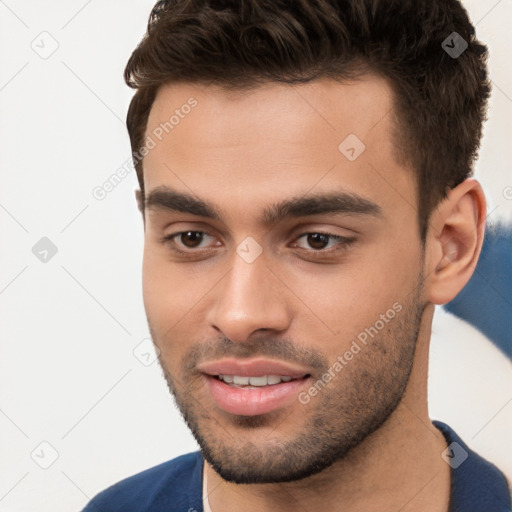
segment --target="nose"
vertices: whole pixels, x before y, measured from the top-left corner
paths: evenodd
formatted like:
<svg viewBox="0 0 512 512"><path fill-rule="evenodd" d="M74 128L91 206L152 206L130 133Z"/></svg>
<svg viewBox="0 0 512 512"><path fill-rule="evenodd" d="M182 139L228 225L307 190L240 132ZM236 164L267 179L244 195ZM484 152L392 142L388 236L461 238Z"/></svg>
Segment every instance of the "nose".
<svg viewBox="0 0 512 512"><path fill-rule="evenodd" d="M255 332L261 330L279 332L285 331L290 323L290 311L287 307L286 287L267 266L265 259L261 256L252 263L247 263L235 253L233 267L218 284L215 288L215 293L212 299L213 306L209 313L209 324L233 342L242 342L246 340Z"/></svg>

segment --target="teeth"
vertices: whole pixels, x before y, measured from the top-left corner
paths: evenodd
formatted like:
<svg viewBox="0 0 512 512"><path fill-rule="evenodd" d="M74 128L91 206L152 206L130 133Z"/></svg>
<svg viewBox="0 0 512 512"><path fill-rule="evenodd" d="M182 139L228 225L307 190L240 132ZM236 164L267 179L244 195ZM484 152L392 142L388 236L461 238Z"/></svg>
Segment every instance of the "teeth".
<svg viewBox="0 0 512 512"><path fill-rule="evenodd" d="M277 384L281 382L288 382L292 380L292 377L288 376L265 375L261 376L253 376L249 377L245 376L219 375L219 379L227 383L236 385L241 386L246 386L248 385L258 387L263 387L269 385L273 385Z"/></svg>
<svg viewBox="0 0 512 512"><path fill-rule="evenodd" d="M249 377L249 382L251 386L266 386L268 382L267 376L262 376L260 377Z"/></svg>
<svg viewBox="0 0 512 512"><path fill-rule="evenodd" d="M279 383L281 380L282 379L278 376L269 375L268 378L268 384L271 385Z"/></svg>

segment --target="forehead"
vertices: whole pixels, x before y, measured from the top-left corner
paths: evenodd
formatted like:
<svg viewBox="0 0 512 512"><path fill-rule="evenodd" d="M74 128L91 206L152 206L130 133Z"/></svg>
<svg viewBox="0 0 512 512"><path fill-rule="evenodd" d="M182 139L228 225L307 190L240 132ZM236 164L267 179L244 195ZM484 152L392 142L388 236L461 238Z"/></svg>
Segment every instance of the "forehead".
<svg viewBox="0 0 512 512"><path fill-rule="evenodd" d="M264 199L274 203L284 196L298 196L310 190L321 192L342 187L348 192L371 199L385 208L401 195L414 202L414 186L411 173L405 171L396 159L393 138L394 127L393 92L387 81L377 76L369 75L357 81L342 83L328 79L297 85L271 83L248 90L230 91L218 86L184 83L167 84L159 90L148 119L146 137L153 138L154 146L144 160L144 179L146 194L163 184L207 199L214 194L218 204L244 207L245 211L253 205L262 206Z"/></svg>
<svg viewBox="0 0 512 512"><path fill-rule="evenodd" d="M248 89L227 89L221 86L186 83L174 83L160 87L148 117L147 134L171 120L173 136L168 138L168 144L180 145L180 133L184 136L190 136L187 127L193 129L198 143L220 145L226 145L233 142L253 144L262 131L266 134L279 134L279 139L294 142L302 140L313 140L315 136L332 137L335 141L349 129L356 131L361 139L365 139L371 130L383 121L383 130L387 131L391 117L384 119L392 109L393 93L388 81L376 75L366 75L357 81L338 82L331 79L321 79L302 84L268 83ZM188 108L192 98L198 102L196 106ZM193 119L182 123L188 117ZM230 139L226 141L226 135L230 135ZM198 118L199 123L193 123Z"/></svg>

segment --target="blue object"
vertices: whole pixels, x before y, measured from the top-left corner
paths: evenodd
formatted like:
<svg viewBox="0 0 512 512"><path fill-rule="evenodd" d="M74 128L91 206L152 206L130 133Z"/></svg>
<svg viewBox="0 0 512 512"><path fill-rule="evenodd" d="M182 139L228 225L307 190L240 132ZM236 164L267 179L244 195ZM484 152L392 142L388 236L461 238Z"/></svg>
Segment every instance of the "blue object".
<svg viewBox="0 0 512 512"><path fill-rule="evenodd" d="M512 360L512 225L499 224L488 224L480 258L472 278L455 298L444 306L446 310L471 324L491 340L508 358Z"/></svg>
<svg viewBox="0 0 512 512"><path fill-rule="evenodd" d="M130 477L108 488L93 498L82 512L203 512L202 495L202 480L203 458L200 451L183 455ZM449 512L511 512L510 492L504 475L493 465L468 448L455 432L446 424L434 420L433 424L443 433L454 460L451 471L451 488ZM458 456L460 461L455 461Z"/></svg>

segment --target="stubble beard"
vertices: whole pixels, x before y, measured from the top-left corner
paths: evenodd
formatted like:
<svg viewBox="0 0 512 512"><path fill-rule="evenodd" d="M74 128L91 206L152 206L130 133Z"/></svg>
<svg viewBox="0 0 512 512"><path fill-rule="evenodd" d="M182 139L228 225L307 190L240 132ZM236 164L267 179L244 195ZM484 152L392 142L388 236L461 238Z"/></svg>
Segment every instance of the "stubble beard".
<svg viewBox="0 0 512 512"><path fill-rule="evenodd" d="M183 384L187 378L179 379L171 376L160 357L159 362L170 391L181 414L197 442L205 459L224 480L241 484L291 482L317 474L345 457L349 451L382 426L399 404L406 389L413 364L415 349L424 308L419 299L421 288L418 287L416 295L377 336L369 341L362 349L308 404L303 405L297 400L293 412L280 411L254 416L229 415L229 422L215 407L202 388ZM279 436L279 424L287 425L290 430L290 422L299 428L294 435ZM184 359L182 375L198 361L191 351ZM260 434L256 443L251 440L251 434L265 427L270 432L262 442ZM234 347L225 355L240 355L236 351L240 345L224 339L224 347ZM278 347L279 343L269 340L262 355L272 356L272 347ZM318 354L315 361L325 363L325 358Z"/></svg>

